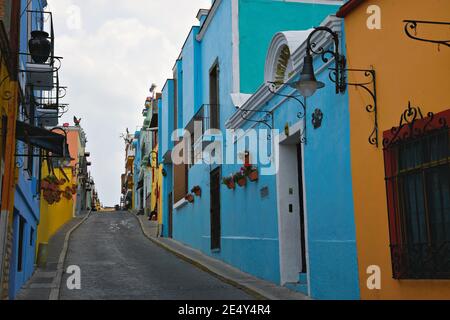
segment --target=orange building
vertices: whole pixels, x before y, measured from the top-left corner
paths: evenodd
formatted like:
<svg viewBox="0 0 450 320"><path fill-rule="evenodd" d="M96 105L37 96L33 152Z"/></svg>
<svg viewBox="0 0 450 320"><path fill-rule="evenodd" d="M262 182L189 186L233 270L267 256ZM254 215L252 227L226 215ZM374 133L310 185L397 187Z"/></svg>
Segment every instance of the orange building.
<svg viewBox="0 0 450 320"><path fill-rule="evenodd" d="M345 19L348 67L355 68L373 69L376 73L376 100L377 114L367 112L366 107L375 103L365 90L350 90L352 168L361 294L362 299L450 299L450 142L448 126L450 122L450 50L448 42L440 44L429 42L450 39L449 24L436 24L436 22L450 22L450 0L375 0L369 1L351 0L344 5L337 15ZM350 82L365 82L364 77L350 75ZM374 131L372 138L378 138L378 147L370 144L367 138ZM405 20L419 21L409 23Z"/></svg>

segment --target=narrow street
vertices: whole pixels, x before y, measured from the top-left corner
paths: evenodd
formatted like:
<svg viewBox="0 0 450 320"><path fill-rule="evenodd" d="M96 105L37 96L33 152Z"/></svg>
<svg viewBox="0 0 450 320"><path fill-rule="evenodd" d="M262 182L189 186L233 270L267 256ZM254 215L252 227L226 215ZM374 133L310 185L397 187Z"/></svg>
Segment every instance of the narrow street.
<svg viewBox="0 0 450 320"><path fill-rule="evenodd" d="M180 259L149 241L142 233L136 218L125 212L117 213L107 213L93 214L72 236L66 262L66 267L73 265L81 267L81 290L69 290L66 285L67 275L63 279L61 290L61 300L200 300L243 300L253 298L240 290L222 282L216 278Z"/></svg>

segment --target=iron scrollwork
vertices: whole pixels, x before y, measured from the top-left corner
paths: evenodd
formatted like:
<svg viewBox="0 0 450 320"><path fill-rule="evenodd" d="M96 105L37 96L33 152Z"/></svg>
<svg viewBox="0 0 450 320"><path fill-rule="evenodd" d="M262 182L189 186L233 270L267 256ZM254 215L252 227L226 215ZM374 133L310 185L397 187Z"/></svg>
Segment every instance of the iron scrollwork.
<svg viewBox="0 0 450 320"><path fill-rule="evenodd" d="M287 98L292 99L298 102L301 108L299 112L297 114L297 118L301 120L302 119L306 119L307 113L306 102L306 98L304 98L304 102L300 100L300 96L292 95L288 95L282 94L276 91L277 84L278 85L283 85L279 83L269 82L268 90L274 95ZM299 134L301 135L300 142L306 145L307 143L307 125L305 120L304 122L304 126L303 131Z"/></svg>
<svg viewBox="0 0 450 320"><path fill-rule="evenodd" d="M425 42L436 44L437 44L439 49L441 45L442 46L445 46L450 47L450 39L445 40L435 39L428 39L417 36L418 27L420 24L425 25L446 26L450 26L450 22L438 22L428 21L408 20L404 20L405 26L405 32L408 37L415 40ZM411 33L413 32L414 34Z"/></svg>
<svg viewBox="0 0 450 320"><path fill-rule="evenodd" d="M427 118L425 118L420 107L414 107L409 101L408 107L401 116L399 126L391 129L391 133L392 137L383 139L383 146L387 149L396 144L401 142L419 137L429 132L437 129L448 128L448 123L444 117L436 119L435 114L431 112L427 113ZM420 121L427 121L419 127L416 124Z"/></svg>
<svg viewBox="0 0 450 320"><path fill-rule="evenodd" d="M358 72L363 74L367 81L359 82L350 82L346 83L346 85L364 89L369 94L372 99L372 103L367 105L365 109L370 114L374 114L374 128L370 135L368 140L370 144L374 146L379 147L379 137L378 114L377 87L376 86L376 71L372 69L345 69L346 72ZM332 69L333 71L330 75L330 79L332 82L336 82L336 70Z"/></svg>
<svg viewBox="0 0 450 320"><path fill-rule="evenodd" d="M244 109L240 109L240 114L243 120L250 122L261 124L267 126L271 131L273 128L273 123L274 119L273 112L269 111L253 110ZM251 119L251 115L252 113L263 114L265 115L260 119L259 120L255 120ZM270 132L268 135L268 140L272 140L272 136Z"/></svg>
<svg viewBox="0 0 450 320"><path fill-rule="evenodd" d="M307 50L308 54L312 53L321 56L324 63L328 63L330 59L330 56L334 58L336 66L334 70L335 70L335 74L336 94L345 93L347 87L346 80L346 75L345 70L347 63L346 57L340 53L340 44L339 37L338 33L327 27L316 27L313 32L312 31L307 40ZM315 42L312 41L312 37L319 32L324 32L328 33L332 36L335 48L334 47L334 51L326 50Z"/></svg>

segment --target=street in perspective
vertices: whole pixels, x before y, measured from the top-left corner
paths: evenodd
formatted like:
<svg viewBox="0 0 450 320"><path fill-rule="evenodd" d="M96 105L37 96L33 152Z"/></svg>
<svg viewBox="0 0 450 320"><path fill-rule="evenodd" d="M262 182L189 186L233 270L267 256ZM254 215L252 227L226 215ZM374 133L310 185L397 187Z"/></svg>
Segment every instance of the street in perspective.
<svg viewBox="0 0 450 320"><path fill-rule="evenodd" d="M185 318L247 317L268 318L278 314L274 301L296 301L297 309L320 301L419 300L450 301L450 1L446 0L212 0L144 0L122 1L82 0L0 0L0 208L0 300L19 301L169 301L168 314Z"/></svg>

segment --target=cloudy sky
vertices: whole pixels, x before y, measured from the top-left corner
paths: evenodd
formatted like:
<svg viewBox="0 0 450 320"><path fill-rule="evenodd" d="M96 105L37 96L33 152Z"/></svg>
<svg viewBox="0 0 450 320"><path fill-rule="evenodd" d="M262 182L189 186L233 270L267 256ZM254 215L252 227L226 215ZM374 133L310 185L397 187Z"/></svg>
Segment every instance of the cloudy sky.
<svg viewBox="0 0 450 320"><path fill-rule="evenodd" d="M120 176L124 170L124 145L120 137L127 127L133 133L143 121L141 113L151 84L156 82L161 90L166 79L171 77L171 70L173 66L191 26L197 24L196 15L200 8L210 8L211 0L76 0L48 0L49 8L54 15L56 55L64 58L60 74L61 84L69 87L65 102L70 103L70 110L62 121L73 123L73 115L82 118L82 126L88 135L88 151L91 151L93 165L92 170L102 202L110 206L118 204L120 199Z"/></svg>

